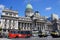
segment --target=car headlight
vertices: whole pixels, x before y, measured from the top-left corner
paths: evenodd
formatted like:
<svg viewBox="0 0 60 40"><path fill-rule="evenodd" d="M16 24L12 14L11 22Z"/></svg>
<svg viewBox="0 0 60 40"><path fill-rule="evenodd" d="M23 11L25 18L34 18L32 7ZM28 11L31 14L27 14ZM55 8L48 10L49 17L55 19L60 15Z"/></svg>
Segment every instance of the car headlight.
<svg viewBox="0 0 60 40"><path fill-rule="evenodd" d="M42 35L45 35L45 33L42 33Z"/></svg>
<svg viewBox="0 0 60 40"><path fill-rule="evenodd" d="M51 34L55 34L53 31Z"/></svg>
<svg viewBox="0 0 60 40"><path fill-rule="evenodd" d="M60 34L58 32L54 34Z"/></svg>
<svg viewBox="0 0 60 40"><path fill-rule="evenodd" d="M23 35L18 35L21 36Z"/></svg>

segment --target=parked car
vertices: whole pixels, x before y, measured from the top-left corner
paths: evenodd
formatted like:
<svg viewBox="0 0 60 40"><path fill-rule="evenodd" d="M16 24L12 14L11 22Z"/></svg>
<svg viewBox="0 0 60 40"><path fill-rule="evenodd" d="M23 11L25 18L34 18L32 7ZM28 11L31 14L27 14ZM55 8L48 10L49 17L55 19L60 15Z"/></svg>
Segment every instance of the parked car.
<svg viewBox="0 0 60 40"><path fill-rule="evenodd" d="M8 38L14 38L18 37L17 34L19 33L16 31L11 31L13 30L9 31Z"/></svg>
<svg viewBox="0 0 60 40"><path fill-rule="evenodd" d="M33 30L32 33L32 34L33 37L37 37L38 35L38 31L37 30Z"/></svg>
<svg viewBox="0 0 60 40"><path fill-rule="evenodd" d="M32 35L31 31L10 31L8 35L8 38L27 38L32 36Z"/></svg>
<svg viewBox="0 0 60 40"><path fill-rule="evenodd" d="M40 31L39 30L38 36L41 37L47 37L48 36L47 33Z"/></svg>
<svg viewBox="0 0 60 40"><path fill-rule="evenodd" d="M51 35L53 38L58 37L60 37L60 35L58 31L53 31L52 30Z"/></svg>
<svg viewBox="0 0 60 40"><path fill-rule="evenodd" d="M8 31L4 31L6 32L2 32L3 39L4 38L8 38Z"/></svg>
<svg viewBox="0 0 60 40"><path fill-rule="evenodd" d="M18 31L18 37L21 38L28 38L32 36L32 35L31 31Z"/></svg>

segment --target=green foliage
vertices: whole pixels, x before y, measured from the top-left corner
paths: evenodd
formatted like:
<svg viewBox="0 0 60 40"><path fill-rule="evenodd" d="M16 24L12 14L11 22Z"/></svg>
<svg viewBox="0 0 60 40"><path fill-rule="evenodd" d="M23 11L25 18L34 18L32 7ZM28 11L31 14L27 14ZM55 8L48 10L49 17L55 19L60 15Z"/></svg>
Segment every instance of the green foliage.
<svg viewBox="0 0 60 40"><path fill-rule="evenodd" d="M3 28L0 28L0 32L2 29Z"/></svg>
<svg viewBox="0 0 60 40"><path fill-rule="evenodd" d="M21 30L21 28L18 28L18 30Z"/></svg>

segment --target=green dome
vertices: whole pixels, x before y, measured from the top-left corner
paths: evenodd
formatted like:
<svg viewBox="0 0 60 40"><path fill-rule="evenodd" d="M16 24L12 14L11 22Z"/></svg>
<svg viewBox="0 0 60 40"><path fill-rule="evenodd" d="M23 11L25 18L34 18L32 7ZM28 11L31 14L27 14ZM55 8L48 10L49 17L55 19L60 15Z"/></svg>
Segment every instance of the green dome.
<svg viewBox="0 0 60 40"><path fill-rule="evenodd" d="M33 9L32 5L31 4L27 4L26 8Z"/></svg>

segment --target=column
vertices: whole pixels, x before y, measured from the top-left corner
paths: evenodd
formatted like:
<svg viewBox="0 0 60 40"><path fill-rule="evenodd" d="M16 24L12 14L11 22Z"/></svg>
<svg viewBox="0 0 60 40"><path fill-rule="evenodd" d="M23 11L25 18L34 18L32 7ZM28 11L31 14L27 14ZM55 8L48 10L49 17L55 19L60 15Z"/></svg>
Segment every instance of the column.
<svg viewBox="0 0 60 40"><path fill-rule="evenodd" d="M41 26L39 22L39 30L41 30Z"/></svg>
<svg viewBox="0 0 60 40"><path fill-rule="evenodd" d="M36 26L37 28L37 24L36 22Z"/></svg>
<svg viewBox="0 0 60 40"><path fill-rule="evenodd" d="M29 26L30 28L30 24L29 22Z"/></svg>
<svg viewBox="0 0 60 40"><path fill-rule="evenodd" d="M37 21L36 23L36 27L38 30Z"/></svg>
<svg viewBox="0 0 60 40"><path fill-rule="evenodd" d="M27 29L27 22L26 24L26 31Z"/></svg>
<svg viewBox="0 0 60 40"><path fill-rule="evenodd" d="M18 20L16 20L15 23L15 27L13 28L18 29Z"/></svg>
<svg viewBox="0 0 60 40"><path fill-rule="evenodd" d="M29 23L27 23L27 30L29 30Z"/></svg>
<svg viewBox="0 0 60 40"><path fill-rule="evenodd" d="M37 26L39 31L39 29L38 22L37 24L36 22L36 28Z"/></svg>
<svg viewBox="0 0 60 40"><path fill-rule="evenodd" d="M46 24L44 24L45 26L45 30L47 30L47 28Z"/></svg>
<svg viewBox="0 0 60 40"><path fill-rule="evenodd" d="M45 29L45 23L44 25L44 31Z"/></svg>
<svg viewBox="0 0 60 40"><path fill-rule="evenodd" d="M5 20L3 18L2 21L2 28L3 30L5 25ZM3 32L4 30L1 31Z"/></svg>
<svg viewBox="0 0 60 40"><path fill-rule="evenodd" d="M11 20L9 20L9 29L11 29Z"/></svg>
<svg viewBox="0 0 60 40"><path fill-rule="evenodd" d="M27 29L28 31L29 24L27 22Z"/></svg>
<svg viewBox="0 0 60 40"><path fill-rule="evenodd" d="M58 24L57 27L58 31L60 29Z"/></svg>
<svg viewBox="0 0 60 40"><path fill-rule="evenodd" d="M2 24L3 28L2 26L3 30L5 26L5 19L2 19Z"/></svg>
<svg viewBox="0 0 60 40"><path fill-rule="evenodd" d="M41 25L41 31L42 29L42 23Z"/></svg>
<svg viewBox="0 0 60 40"><path fill-rule="evenodd" d="M45 25L43 25L43 29L45 30Z"/></svg>
<svg viewBox="0 0 60 40"><path fill-rule="evenodd" d="M30 23L30 28L32 31L32 23Z"/></svg>
<svg viewBox="0 0 60 40"><path fill-rule="evenodd" d="M23 29L21 30L24 30L23 24L22 22L22 27Z"/></svg>
<svg viewBox="0 0 60 40"><path fill-rule="evenodd" d="M27 26L27 31L28 29L28 23L26 24Z"/></svg>
<svg viewBox="0 0 60 40"><path fill-rule="evenodd" d="M41 24L42 26L42 31L43 29L43 24Z"/></svg>
<svg viewBox="0 0 60 40"><path fill-rule="evenodd" d="M21 30L22 26L22 24L21 21L19 25L21 26L19 26Z"/></svg>
<svg viewBox="0 0 60 40"><path fill-rule="evenodd" d="M44 26L43 25L45 24L42 24L42 30L44 30Z"/></svg>
<svg viewBox="0 0 60 40"><path fill-rule="evenodd" d="M13 30L15 26L15 20L13 20Z"/></svg>
<svg viewBox="0 0 60 40"><path fill-rule="evenodd" d="M42 26L42 32L45 32L44 25L43 23Z"/></svg>
<svg viewBox="0 0 60 40"><path fill-rule="evenodd" d="M11 20L11 29L13 29L13 20Z"/></svg>
<svg viewBox="0 0 60 40"><path fill-rule="evenodd" d="M39 26L39 23L36 22L36 30Z"/></svg>
<svg viewBox="0 0 60 40"><path fill-rule="evenodd" d="M31 30L30 23L29 24L29 30Z"/></svg>
<svg viewBox="0 0 60 40"><path fill-rule="evenodd" d="M19 26L21 30L23 30L22 23L20 21L20 26Z"/></svg>
<svg viewBox="0 0 60 40"><path fill-rule="evenodd" d="M39 24L39 31L41 29L40 22Z"/></svg>
<svg viewBox="0 0 60 40"><path fill-rule="evenodd" d="M9 20L7 20L7 30L9 27Z"/></svg>
<svg viewBox="0 0 60 40"><path fill-rule="evenodd" d="M7 20L5 19L4 29L8 29L6 28L7 26Z"/></svg>
<svg viewBox="0 0 60 40"><path fill-rule="evenodd" d="M39 30L41 30L41 24L39 24Z"/></svg>

